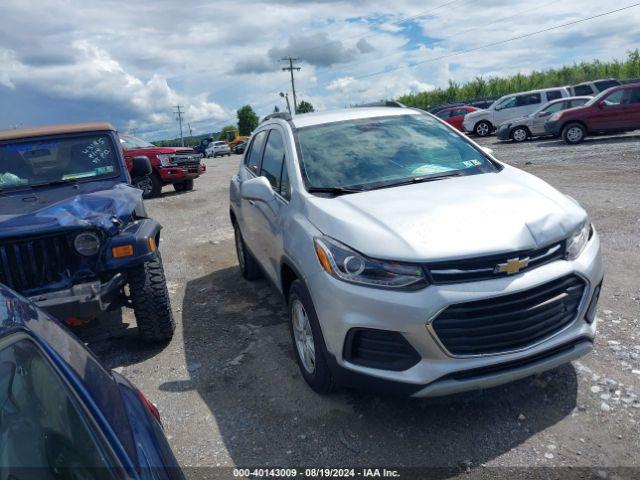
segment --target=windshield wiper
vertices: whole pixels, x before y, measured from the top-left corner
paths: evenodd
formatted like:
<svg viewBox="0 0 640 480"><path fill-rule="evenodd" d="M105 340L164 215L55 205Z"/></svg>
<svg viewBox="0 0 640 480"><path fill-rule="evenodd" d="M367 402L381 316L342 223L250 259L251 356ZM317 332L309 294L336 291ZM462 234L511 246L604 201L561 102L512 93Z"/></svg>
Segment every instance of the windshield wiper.
<svg viewBox="0 0 640 480"><path fill-rule="evenodd" d="M399 180L375 184L376 185L370 185L366 190L372 190L414 184L435 181L451 177L455 177L463 175L459 172L448 172L450 173L438 174L429 176L408 178Z"/></svg>
<svg viewBox="0 0 640 480"><path fill-rule="evenodd" d="M69 178L71 179L61 179L44 182L29 185L32 187L36 187L53 185L66 184L78 184L78 179L74 178Z"/></svg>
<svg viewBox="0 0 640 480"><path fill-rule="evenodd" d="M347 194L358 193L365 191L365 190L361 188L349 187L310 187L307 189L309 193L326 193L335 195L335 196Z"/></svg>

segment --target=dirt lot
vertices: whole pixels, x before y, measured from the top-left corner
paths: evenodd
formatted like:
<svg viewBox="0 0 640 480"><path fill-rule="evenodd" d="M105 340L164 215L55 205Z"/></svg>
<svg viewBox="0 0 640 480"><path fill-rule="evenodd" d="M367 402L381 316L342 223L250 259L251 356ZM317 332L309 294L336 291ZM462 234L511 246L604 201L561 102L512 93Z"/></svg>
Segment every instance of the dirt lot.
<svg viewBox="0 0 640 480"><path fill-rule="evenodd" d="M640 466L640 174L640 135L628 135L588 141L572 148L552 139L518 145L500 144L493 138L481 142L493 148L500 159L539 176L584 204L602 238L607 271L599 312L599 334L594 352L573 364L499 388L442 399L419 400L384 397L346 390L329 397L319 397L306 386L295 365L282 300L267 282L246 283L238 274L228 213L228 180L238 167L239 157L207 160L208 173L196 183L195 191L180 195L165 187L165 196L147 202L149 213L164 225L162 247L177 324L175 339L163 349L146 348L137 342L132 317L125 311L129 329L120 330L105 320L100 328L111 336L83 333L90 346L109 366L121 371L158 405L175 454L183 466L424 466L469 469L478 476L496 466Z"/></svg>

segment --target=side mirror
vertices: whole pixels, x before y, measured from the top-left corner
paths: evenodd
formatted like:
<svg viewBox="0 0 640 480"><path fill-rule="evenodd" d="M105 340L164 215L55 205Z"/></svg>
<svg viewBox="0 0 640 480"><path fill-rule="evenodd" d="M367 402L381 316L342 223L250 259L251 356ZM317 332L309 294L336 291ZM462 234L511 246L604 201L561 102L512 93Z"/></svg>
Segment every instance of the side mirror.
<svg viewBox="0 0 640 480"><path fill-rule="evenodd" d="M488 147L481 146L483 147L480 147L483 152L489 155L493 155L494 151L494 150Z"/></svg>
<svg viewBox="0 0 640 480"><path fill-rule="evenodd" d="M246 181L241 184L241 197L247 200L258 201L269 203L274 199L274 192L270 183L265 177L256 177Z"/></svg>
<svg viewBox="0 0 640 480"><path fill-rule="evenodd" d="M138 178L147 176L152 173L152 169L150 161L147 156L137 156L132 158L132 169L131 174L132 178Z"/></svg>
<svg viewBox="0 0 640 480"><path fill-rule="evenodd" d="M605 101L601 101L597 103L597 107L600 109L604 109L606 105Z"/></svg>

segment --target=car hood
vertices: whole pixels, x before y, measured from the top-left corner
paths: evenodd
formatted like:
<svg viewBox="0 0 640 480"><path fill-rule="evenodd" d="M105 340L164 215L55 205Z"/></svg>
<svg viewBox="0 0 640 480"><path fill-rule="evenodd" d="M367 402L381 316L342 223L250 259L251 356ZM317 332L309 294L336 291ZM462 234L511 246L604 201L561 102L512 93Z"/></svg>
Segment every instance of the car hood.
<svg viewBox="0 0 640 480"><path fill-rule="evenodd" d="M118 230L118 222L114 222L114 218L125 221L142 201L142 191L123 183L113 184L113 182L89 182L58 186L48 189L43 188L28 190L5 192L0 203L0 237L10 237L75 228L100 228L111 234Z"/></svg>
<svg viewBox="0 0 640 480"><path fill-rule="evenodd" d="M133 153L141 155L151 155L166 154L183 153L187 154L196 152L190 147L152 147L154 148L149 148L127 149L126 151L131 154Z"/></svg>
<svg viewBox="0 0 640 480"><path fill-rule="evenodd" d="M312 197L308 202L308 218L323 233L340 241L364 254L375 258L411 261L427 261L457 259L531 249L565 238L586 220L586 213L577 203L534 176L507 166L501 172L473 175L329 198Z"/></svg>

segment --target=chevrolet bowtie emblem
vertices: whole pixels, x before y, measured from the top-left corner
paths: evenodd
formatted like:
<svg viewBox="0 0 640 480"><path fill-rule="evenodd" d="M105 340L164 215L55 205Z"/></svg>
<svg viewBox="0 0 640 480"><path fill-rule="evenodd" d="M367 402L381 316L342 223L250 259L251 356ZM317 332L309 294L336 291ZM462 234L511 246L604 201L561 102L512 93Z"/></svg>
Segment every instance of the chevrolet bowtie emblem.
<svg viewBox="0 0 640 480"><path fill-rule="evenodd" d="M507 260L507 262L496 265L493 273L506 273L510 275L517 273L522 269L528 266L530 260L528 257L523 259L516 258Z"/></svg>

